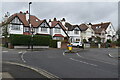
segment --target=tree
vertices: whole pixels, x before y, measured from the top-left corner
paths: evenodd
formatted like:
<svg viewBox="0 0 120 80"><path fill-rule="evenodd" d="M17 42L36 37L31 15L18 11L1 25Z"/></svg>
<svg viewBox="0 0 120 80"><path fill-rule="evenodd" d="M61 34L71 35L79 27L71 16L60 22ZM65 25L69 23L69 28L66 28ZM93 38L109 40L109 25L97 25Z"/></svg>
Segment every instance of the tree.
<svg viewBox="0 0 120 80"><path fill-rule="evenodd" d="M87 43L87 40L85 39L83 39L83 43Z"/></svg>
<svg viewBox="0 0 120 80"><path fill-rule="evenodd" d="M97 40L97 43L101 43L101 38L97 36L95 39L96 42Z"/></svg>

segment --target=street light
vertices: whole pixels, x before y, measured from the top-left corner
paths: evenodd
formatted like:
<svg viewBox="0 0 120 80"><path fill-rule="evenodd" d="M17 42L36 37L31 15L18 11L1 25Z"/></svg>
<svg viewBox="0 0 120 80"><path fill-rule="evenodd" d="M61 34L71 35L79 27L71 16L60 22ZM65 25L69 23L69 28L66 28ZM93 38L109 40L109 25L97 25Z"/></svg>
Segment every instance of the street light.
<svg viewBox="0 0 120 80"><path fill-rule="evenodd" d="M29 2L29 23L30 29L30 33L32 33L31 40L31 48L33 51L33 42L32 44L33 40L33 26L31 25L30 18L30 4L32 4L32 2Z"/></svg>

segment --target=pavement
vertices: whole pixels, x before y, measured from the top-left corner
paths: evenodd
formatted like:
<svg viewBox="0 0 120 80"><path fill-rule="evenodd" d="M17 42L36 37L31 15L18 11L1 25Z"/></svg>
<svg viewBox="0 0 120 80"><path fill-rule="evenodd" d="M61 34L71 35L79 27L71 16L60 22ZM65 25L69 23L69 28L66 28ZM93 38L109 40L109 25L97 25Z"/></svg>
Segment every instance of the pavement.
<svg viewBox="0 0 120 80"><path fill-rule="evenodd" d="M2 73L3 77L2 75L2 80L7 80L5 79L9 78L13 80L16 80L16 78L46 78L44 76L33 70L26 67L16 65L12 64L4 63L2 65ZM30 74L29 75L29 73L30 73Z"/></svg>
<svg viewBox="0 0 120 80"><path fill-rule="evenodd" d="M14 49L12 50L5 50L4 48L3 53L3 61L15 62L18 63L28 65L36 69L41 70L41 69L48 73L53 74L53 75L63 79L64 78L118 78L118 60L114 58L109 57L108 54L111 52L116 52L117 49L112 49L114 48L109 49L105 48L97 49L99 48L92 48L88 49L84 49L86 50L81 49L77 49L78 51L78 53L64 53L65 51L65 49L48 49L31 51L27 50L22 50L24 51Z"/></svg>

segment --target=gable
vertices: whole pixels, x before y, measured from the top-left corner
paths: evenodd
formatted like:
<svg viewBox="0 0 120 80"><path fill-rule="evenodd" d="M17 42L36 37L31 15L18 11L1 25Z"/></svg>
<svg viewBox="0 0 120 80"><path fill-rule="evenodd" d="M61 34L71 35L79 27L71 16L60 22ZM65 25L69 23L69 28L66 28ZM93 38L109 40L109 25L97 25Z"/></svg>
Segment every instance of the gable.
<svg viewBox="0 0 120 80"><path fill-rule="evenodd" d="M22 23L18 17L16 16L10 23L18 24L22 24Z"/></svg>
<svg viewBox="0 0 120 80"><path fill-rule="evenodd" d="M40 27L44 27L48 28L50 26L45 22L44 22L40 24Z"/></svg>
<svg viewBox="0 0 120 80"><path fill-rule="evenodd" d="M61 28L61 27L58 23L57 25L56 23L55 28Z"/></svg>
<svg viewBox="0 0 120 80"><path fill-rule="evenodd" d="M115 31L114 27L110 24L106 30L107 31Z"/></svg>
<svg viewBox="0 0 120 80"><path fill-rule="evenodd" d="M74 30L79 31L81 30L77 27L75 27Z"/></svg>

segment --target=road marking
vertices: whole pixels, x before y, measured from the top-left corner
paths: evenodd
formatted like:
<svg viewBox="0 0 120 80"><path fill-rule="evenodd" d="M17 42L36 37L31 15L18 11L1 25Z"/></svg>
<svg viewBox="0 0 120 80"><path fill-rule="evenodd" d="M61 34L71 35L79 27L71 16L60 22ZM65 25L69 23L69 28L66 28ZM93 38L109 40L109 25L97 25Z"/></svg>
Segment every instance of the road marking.
<svg viewBox="0 0 120 80"><path fill-rule="evenodd" d="M109 62L99 60L93 59L89 59L82 56L77 53L76 54L80 57L88 60L99 61L97 62L102 62L108 64L115 65L117 65Z"/></svg>
<svg viewBox="0 0 120 80"><path fill-rule="evenodd" d="M1 51L5 53L9 51Z"/></svg>
<svg viewBox="0 0 120 80"><path fill-rule="evenodd" d="M26 52L25 50L21 55L21 58L23 62L26 62L23 57Z"/></svg>
<svg viewBox="0 0 120 80"><path fill-rule="evenodd" d="M21 51L17 53L19 53L19 54L23 52Z"/></svg>
<svg viewBox="0 0 120 80"><path fill-rule="evenodd" d="M83 57L77 53L76 53L79 57L83 58L85 57Z"/></svg>
<svg viewBox="0 0 120 80"><path fill-rule="evenodd" d="M94 66L99 66L94 64L93 64L82 61L76 59L70 58L68 58L74 61L80 62L86 64Z"/></svg>
<svg viewBox="0 0 120 80"><path fill-rule="evenodd" d="M63 52L64 57L65 55L65 53Z"/></svg>
<svg viewBox="0 0 120 80"><path fill-rule="evenodd" d="M97 61L109 64L113 65L117 65L115 64L113 64L109 62L104 61L100 61L95 59L87 59L90 60Z"/></svg>

